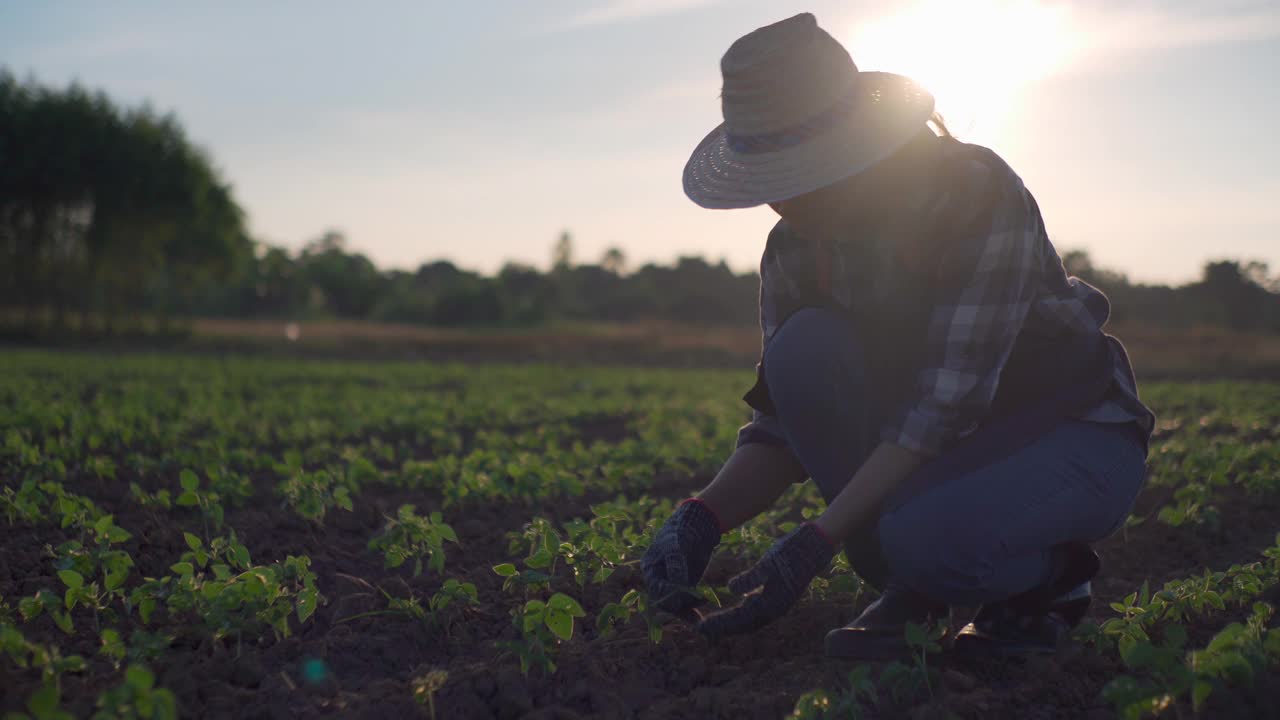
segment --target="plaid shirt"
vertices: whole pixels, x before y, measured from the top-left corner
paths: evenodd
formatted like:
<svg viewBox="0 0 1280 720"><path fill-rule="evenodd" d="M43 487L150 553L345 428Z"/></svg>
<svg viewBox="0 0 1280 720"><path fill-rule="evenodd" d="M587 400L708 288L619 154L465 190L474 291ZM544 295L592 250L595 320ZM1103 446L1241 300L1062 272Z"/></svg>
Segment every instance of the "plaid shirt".
<svg viewBox="0 0 1280 720"><path fill-rule="evenodd" d="M1023 332L1052 337L1098 333L1109 316L1109 303L1099 290L1067 273L1048 237L1036 203L1013 170L989 149L940 139L951 166L962 170L936 189L921 188L911 211L889 224L859 227L855 236L834 239L820 260L816 255L824 247L802 238L782 220L774 229L761 261L760 318L765 349L782 321L779 308L795 307L807 284L815 282L824 287L828 298L847 310L877 311L891 295L903 263L936 261L927 249L911 247L922 231L944 218L951 224L958 218L976 222L986 241L967 243L964 258L949 257L946 264L964 268L969 277L933 288L923 367L914 380L914 400L904 407L888 408L880 439L931 457L956 439L972 431L988 411L1015 340ZM1136 422L1149 436L1155 416L1139 400L1131 366L1121 343L1108 337L1116 368L1113 386L1099 404L1076 417L1099 422ZM776 418L758 411L739 433L738 445L756 441L786 444Z"/></svg>

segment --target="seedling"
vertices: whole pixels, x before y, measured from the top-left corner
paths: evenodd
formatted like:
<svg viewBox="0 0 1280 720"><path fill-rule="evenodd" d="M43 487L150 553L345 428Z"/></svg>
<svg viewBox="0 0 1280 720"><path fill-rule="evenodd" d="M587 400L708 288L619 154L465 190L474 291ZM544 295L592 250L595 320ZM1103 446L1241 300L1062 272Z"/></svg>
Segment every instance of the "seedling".
<svg viewBox="0 0 1280 720"><path fill-rule="evenodd" d="M389 518L383 533L369 541L369 548L383 551L386 568L399 567L410 559L414 560L414 577L421 575L425 559L427 567L437 572L443 572L445 557L443 542L458 542L456 532L447 524L443 523L441 513L436 511L425 518L415 514L415 505L405 504L399 508L395 519Z"/></svg>
<svg viewBox="0 0 1280 720"><path fill-rule="evenodd" d="M204 529L204 537L206 541L210 538L209 524L211 520L215 528L220 530L224 520L225 512L220 503L220 496L211 489L206 491L201 491L199 477L192 471L185 468L180 474L179 480L182 491L175 500L175 504L182 507L195 507L200 510Z"/></svg>
<svg viewBox="0 0 1280 720"><path fill-rule="evenodd" d="M434 670L412 680L412 685L414 698L420 705L425 704L429 709L429 714L432 720L436 719L436 713L434 701L434 694L442 689L448 678L448 672L443 670Z"/></svg>
<svg viewBox="0 0 1280 720"><path fill-rule="evenodd" d="M516 654L520 661L522 674L528 675L531 669L536 668L547 674L555 672L556 667L552 657L559 642L572 639L575 618L586 616L585 612L575 599L561 593L555 593L546 601L530 600L521 607L513 609L512 614L515 624L521 631L522 639L514 641L501 641L497 644Z"/></svg>
<svg viewBox="0 0 1280 720"><path fill-rule="evenodd" d="M123 680L120 684L103 692L98 698L96 705L100 710L94 717L119 718L145 718L149 720L175 720L178 716L176 699L172 692L163 688L156 688L154 674L142 665L130 665L125 672Z"/></svg>

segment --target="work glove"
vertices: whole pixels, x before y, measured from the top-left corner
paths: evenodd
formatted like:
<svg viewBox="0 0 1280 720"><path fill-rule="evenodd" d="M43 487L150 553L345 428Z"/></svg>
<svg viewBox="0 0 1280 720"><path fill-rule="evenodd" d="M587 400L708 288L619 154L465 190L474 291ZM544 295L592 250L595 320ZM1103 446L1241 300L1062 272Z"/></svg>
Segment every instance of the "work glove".
<svg viewBox="0 0 1280 720"><path fill-rule="evenodd" d="M698 624L698 629L711 638L753 631L782 616L798 601L816 575L827 568L836 552L835 546L815 524L808 521L777 541L751 569L731 579L727 585L732 592L745 596L739 605L707 616Z"/></svg>
<svg viewBox="0 0 1280 720"><path fill-rule="evenodd" d="M696 621L697 617L692 609L706 600L688 590L699 583L715 548L720 542L722 530L717 517L704 501L694 498L681 502L667 521L658 529L641 561L641 568L648 593L653 605L668 612Z"/></svg>

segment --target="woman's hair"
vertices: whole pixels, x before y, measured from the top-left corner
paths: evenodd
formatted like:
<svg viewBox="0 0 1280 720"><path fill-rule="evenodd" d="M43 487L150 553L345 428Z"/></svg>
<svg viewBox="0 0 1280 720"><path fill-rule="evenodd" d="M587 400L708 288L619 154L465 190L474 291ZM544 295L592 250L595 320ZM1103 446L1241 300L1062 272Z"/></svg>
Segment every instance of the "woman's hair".
<svg viewBox="0 0 1280 720"><path fill-rule="evenodd" d="M928 119L927 123L939 137L955 140L955 136L951 133L944 120L942 115L935 110Z"/></svg>

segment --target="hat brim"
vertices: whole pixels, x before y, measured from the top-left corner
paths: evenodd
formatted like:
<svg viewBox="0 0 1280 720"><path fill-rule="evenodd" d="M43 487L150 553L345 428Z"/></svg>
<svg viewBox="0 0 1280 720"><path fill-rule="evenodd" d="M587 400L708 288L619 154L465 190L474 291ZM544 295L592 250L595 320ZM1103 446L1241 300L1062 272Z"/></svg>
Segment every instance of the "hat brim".
<svg viewBox="0 0 1280 720"><path fill-rule="evenodd" d="M880 72L859 72L856 91L863 95L844 120L822 134L792 147L768 152L741 153L728 148L723 123L711 131L695 148L684 169L683 182L686 195L701 207L716 209L745 208L792 198L834 183L858 173L893 153L921 130L933 112L934 102L932 95L905 76Z"/></svg>

